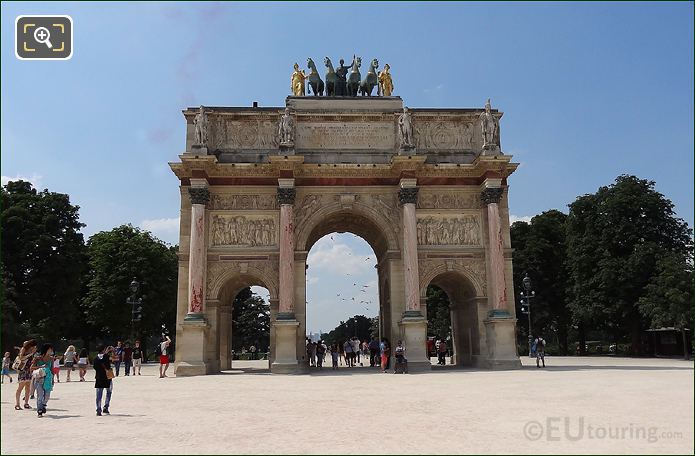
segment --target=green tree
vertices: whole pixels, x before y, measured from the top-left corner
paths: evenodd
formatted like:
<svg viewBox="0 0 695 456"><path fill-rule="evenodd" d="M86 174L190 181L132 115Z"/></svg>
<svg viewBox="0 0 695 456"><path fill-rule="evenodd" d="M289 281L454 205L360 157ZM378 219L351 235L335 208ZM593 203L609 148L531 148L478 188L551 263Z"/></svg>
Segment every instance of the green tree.
<svg viewBox="0 0 695 456"><path fill-rule="evenodd" d="M100 232L92 236L87 242L89 263L89 269L87 273L86 290L82 305L87 320L101 337L110 338L127 338L131 332L131 308L125 302L130 293L129 286L134 277L140 282L140 295L143 299L142 319L135 328L141 337L159 334L163 323L169 328L175 327L178 262L177 247L170 247L147 232L129 225L122 225L111 230Z"/></svg>
<svg viewBox="0 0 695 456"><path fill-rule="evenodd" d="M236 352L240 352L242 347L248 349L251 345L255 345L259 351L267 348L270 344L270 310L269 305L259 296L253 293L249 287L242 290L236 297L233 303L232 312L233 327L232 334L232 347Z"/></svg>
<svg viewBox="0 0 695 456"><path fill-rule="evenodd" d="M651 321L651 328L668 327L672 326L680 330L682 335L684 354L684 358L688 360L688 342L685 329L693 327L693 314L692 310L693 300L693 269L692 256L688 257L675 253L671 253L659 258L656 265L656 273L646 287L646 294L639 299L639 308Z"/></svg>
<svg viewBox="0 0 695 456"><path fill-rule="evenodd" d="M519 344L525 344L528 339L528 320L521 312L520 292L524 291L522 281L527 272L532 281L532 287L536 294L531 305L532 329L536 335L543 335L546 340L552 340L550 336L554 335L558 343L561 354L566 355L568 351L568 338L571 325L571 315L566 294L569 278L567 266L566 225L567 215L557 210L549 210L532 218L531 223L515 222L510 229L511 240L514 251L514 276L515 294L519 319Z"/></svg>
<svg viewBox="0 0 695 456"><path fill-rule="evenodd" d="M334 343L342 343L346 340L356 336L360 339L360 341L370 340L372 328L372 319L362 315L356 315L345 321L341 321L339 325L328 333L327 342L331 344Z"/></svg>
<svg viewBox="0 0 695 456"><path fill-rule="evenodd" d="M2 237L1 241L2 255L0 266L3 280L2 339L3 346L10 347L29 337L55 341L62 337L70 337L79 329L80 315L78 304L81 288L81 279L86 263L84 240L80 230L84 225L79 222L79 207L71 204L68 195L43 190L39 193L29 182L21 181L7 182L0 192Z"/></svg>
<svg viewBox="0 0 695 456"><path fill-rule="evenodd" d="M596 193L582 196L571 204L567 224L568 266L571 298L570 305L575 320L580 329L580 350L584 349L583 336L587 328L604 329L613 333L616 340L624 334L631 336L633 354L641 353L641 333L648 323L637 303L646 292L646 287L657 274L657 259L671 253L686 255L692 248L692 232L684 221L675 217L672 202L654 189L654 182L627 175L617 177L615 184L600 188Z"/></svg>
<svg viewBox="0 0 695 456"><path fill-rule="evenodd" d="M426 294L427 318L427 332L428 336L443 337L445 338L451 334L451 315L449 298L445 291L434 285L429 285Z"/></svg>

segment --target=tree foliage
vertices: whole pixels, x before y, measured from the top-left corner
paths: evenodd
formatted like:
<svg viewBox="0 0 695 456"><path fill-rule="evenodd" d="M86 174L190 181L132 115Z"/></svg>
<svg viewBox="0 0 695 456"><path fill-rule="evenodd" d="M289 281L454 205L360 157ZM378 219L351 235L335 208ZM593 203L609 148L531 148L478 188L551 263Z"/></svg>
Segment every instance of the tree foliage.
<svg viewBox="0 0 695 456"><path fill-rule="evenodd" d="M510 231L514 256L514 278L517 313L519 317L519 342L524 343L528 337L528 320L521 312L521 302L520 293L524 291L522 281L527 272L532 281L532 288L536 294L531 303L532 328L535 335L542 335L547 340L551 340L551 335L555 336L559 342L561 354L568 354L568 336L571 324L571 314L566 293L568 285L566 233L566 215L556 210L550 210L532 218L530 224L522 221L512 224Z"/></svg>
<svg viewBox="0 0 695 456"><path fill-rule="evenodd" d="M178 261L176 247L170 247L147 232L129 225L122 225L111 230L97 233L90 238L87 243L89 268L84 299L82 305L87 320L99 334L106 334L116 338L126 338L131 332L131 307L126 304L131 281L135 278L140 282L140 295L143 299L142 320L135 329L143 336L158 334L163 323L169 328L175 327Z"/></svg>
<svg viewBox="0 0 695 456"><path fill-rule="evenodd" d="M596 193L582 196L571 204L567 224L568 263L571 297L570 306L577 324L582 328L591 327L604 329L615 334L616 338L627 332L631 335L633 350L640 352L640 333L648 323L637 303L647 292L646 287L658 273L657 260L672 253L687 255L692 249L692 233L683 220L675 217L672 202L654 189L655 182L640 179L634 176L622 175L617 178L614 184L600 188Z"/></svg>
<svg viewBox="0 0 695 456"><path fill-rule="evenodd" d="M270 309L268 304L259 296L253 293L249 287L242 290L236 297L233 302L232 313L233 326L232 327L232 347L236 352L240 352L242 347L248 349L252 344L259 350L265 350L270 344Z"/></svg>
<svg viewBox="0 0 695 456"><path fill-rule="evenodd" d="M444 290L434 285L429 285L426 294L427 318L427 330L428 336L442 337L445 338L451 334L451 318L450 301L448 296Z"/></svg>
<svg viewBox="0 0 695 456"><path fill-rule="evenodd" d="M27 337L37 337L49 340L55 340L75 331L80 322L78 303L81 290L81 281L86 262L83 237L79 230L84 226L78 219L79 206L71 205L68 195L43 190L39 193L29 182L21 181L7 182L0 192L2 212L0 216L2 227L2 256L0 266L2 273L4 295L2 305L2 344L6 347L18 344Z"/></svg>
<svg viewBox="0 0 695 456"><path fill-rule="evenodd" d="M372 325L373 319L367 317L363 315L356 315L344 321L341 321L339 325L328 333L326 342L330 344L335 343L342 343L346 340L356 336L362 341L369 340L372 336Z"/></svg>

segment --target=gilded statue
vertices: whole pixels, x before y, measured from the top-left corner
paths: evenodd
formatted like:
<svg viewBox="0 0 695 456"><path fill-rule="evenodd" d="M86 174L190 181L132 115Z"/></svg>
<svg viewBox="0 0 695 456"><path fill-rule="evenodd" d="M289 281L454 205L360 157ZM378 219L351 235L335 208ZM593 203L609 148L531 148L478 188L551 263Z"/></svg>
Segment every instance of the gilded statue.
<svg viewBox="0 0 695 456"><path fill-rule="evenodd" d="M305 96L305 81L307 77L304 71L299 69L298 63L294 63L294 71L291 77L291 89L294 96Z"/></svg>
<svg viewBox="0 0 695 456"><path fill-rule="evenodd" d="M379 86L379 95L386 96L391 96L393 91L393 83L391 75L389 71L390 69L390 65L385 63L384 70L380 72L378 76Z"/></svg>

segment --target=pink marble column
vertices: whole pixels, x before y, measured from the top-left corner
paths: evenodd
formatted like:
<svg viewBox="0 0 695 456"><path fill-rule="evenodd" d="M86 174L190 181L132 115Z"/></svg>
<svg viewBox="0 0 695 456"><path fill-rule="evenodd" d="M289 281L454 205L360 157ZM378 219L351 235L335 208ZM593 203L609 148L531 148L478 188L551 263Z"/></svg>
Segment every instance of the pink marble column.
<svg viewBox="0 0 695 456"><path fill-rule="evenodd" d="M406 312L413 314L420 314L419 281L416 223L416 204L418 191L418 187L407 187L399 189L399 200L402 205L403 214L403 259L406 305Z"/></svg>
<svg viewBox="0 0 695 456"><path fill-rule="evenodd" d="M186 319L203 319L204 304L205 296L204 284L205 250L205 207L209 199L209 192L207 188L201 187L189 187L189 193L191 200L191 226L190 235L189 268L188 287L189 307Z"/></svg>
<svg viewBox="0 0 695 456"><path fill-rule="evenodd" d="M279 263L279 298L278 319L294 319L294 235L293 206L296 193L296 189L292 188L278 187L278 200L280 207L280 240Z"/></svg>
<svg viewBox="0 0 695 456"><path fill-rule="evenodd" d="M490 263L491 267L491 299L494 310L506 310L506 286L504 270L505 269L504 250L501 222L499 212L499 203L503 193L503 188L499 187L491 187L484 190L481 195L481 199L487 207Z"/></svg>

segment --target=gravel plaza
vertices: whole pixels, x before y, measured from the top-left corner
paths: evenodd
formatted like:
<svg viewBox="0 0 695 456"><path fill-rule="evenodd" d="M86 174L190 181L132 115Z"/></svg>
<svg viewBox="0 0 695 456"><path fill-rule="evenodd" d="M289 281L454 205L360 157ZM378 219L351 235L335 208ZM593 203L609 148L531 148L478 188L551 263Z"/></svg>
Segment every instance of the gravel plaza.
<svg viewBox="0 0 695 456"><path fill-rule="evenodd" d="M56 384L45 418L38 419L34 410L13 410L16 383L2 385L2 454L46 454L48 438L52 455L93 452L89 443L98 436L103 454L223 454L227 453L370 454L573 453L612 453L629 454L688 453L693 452L693 363L679 360L590 357L547 357L547 369L537 369L530 359L522 357L522 370L497 371L435 367L431 372L405 375L381 374L368 367L290 376L270 375L264 361L234 361L234 369L218 375L159 379L156 365L147 364L141 377L118 377L115 381L110 416L95 417L93 371L88 372L88 381Z"/></svg>

